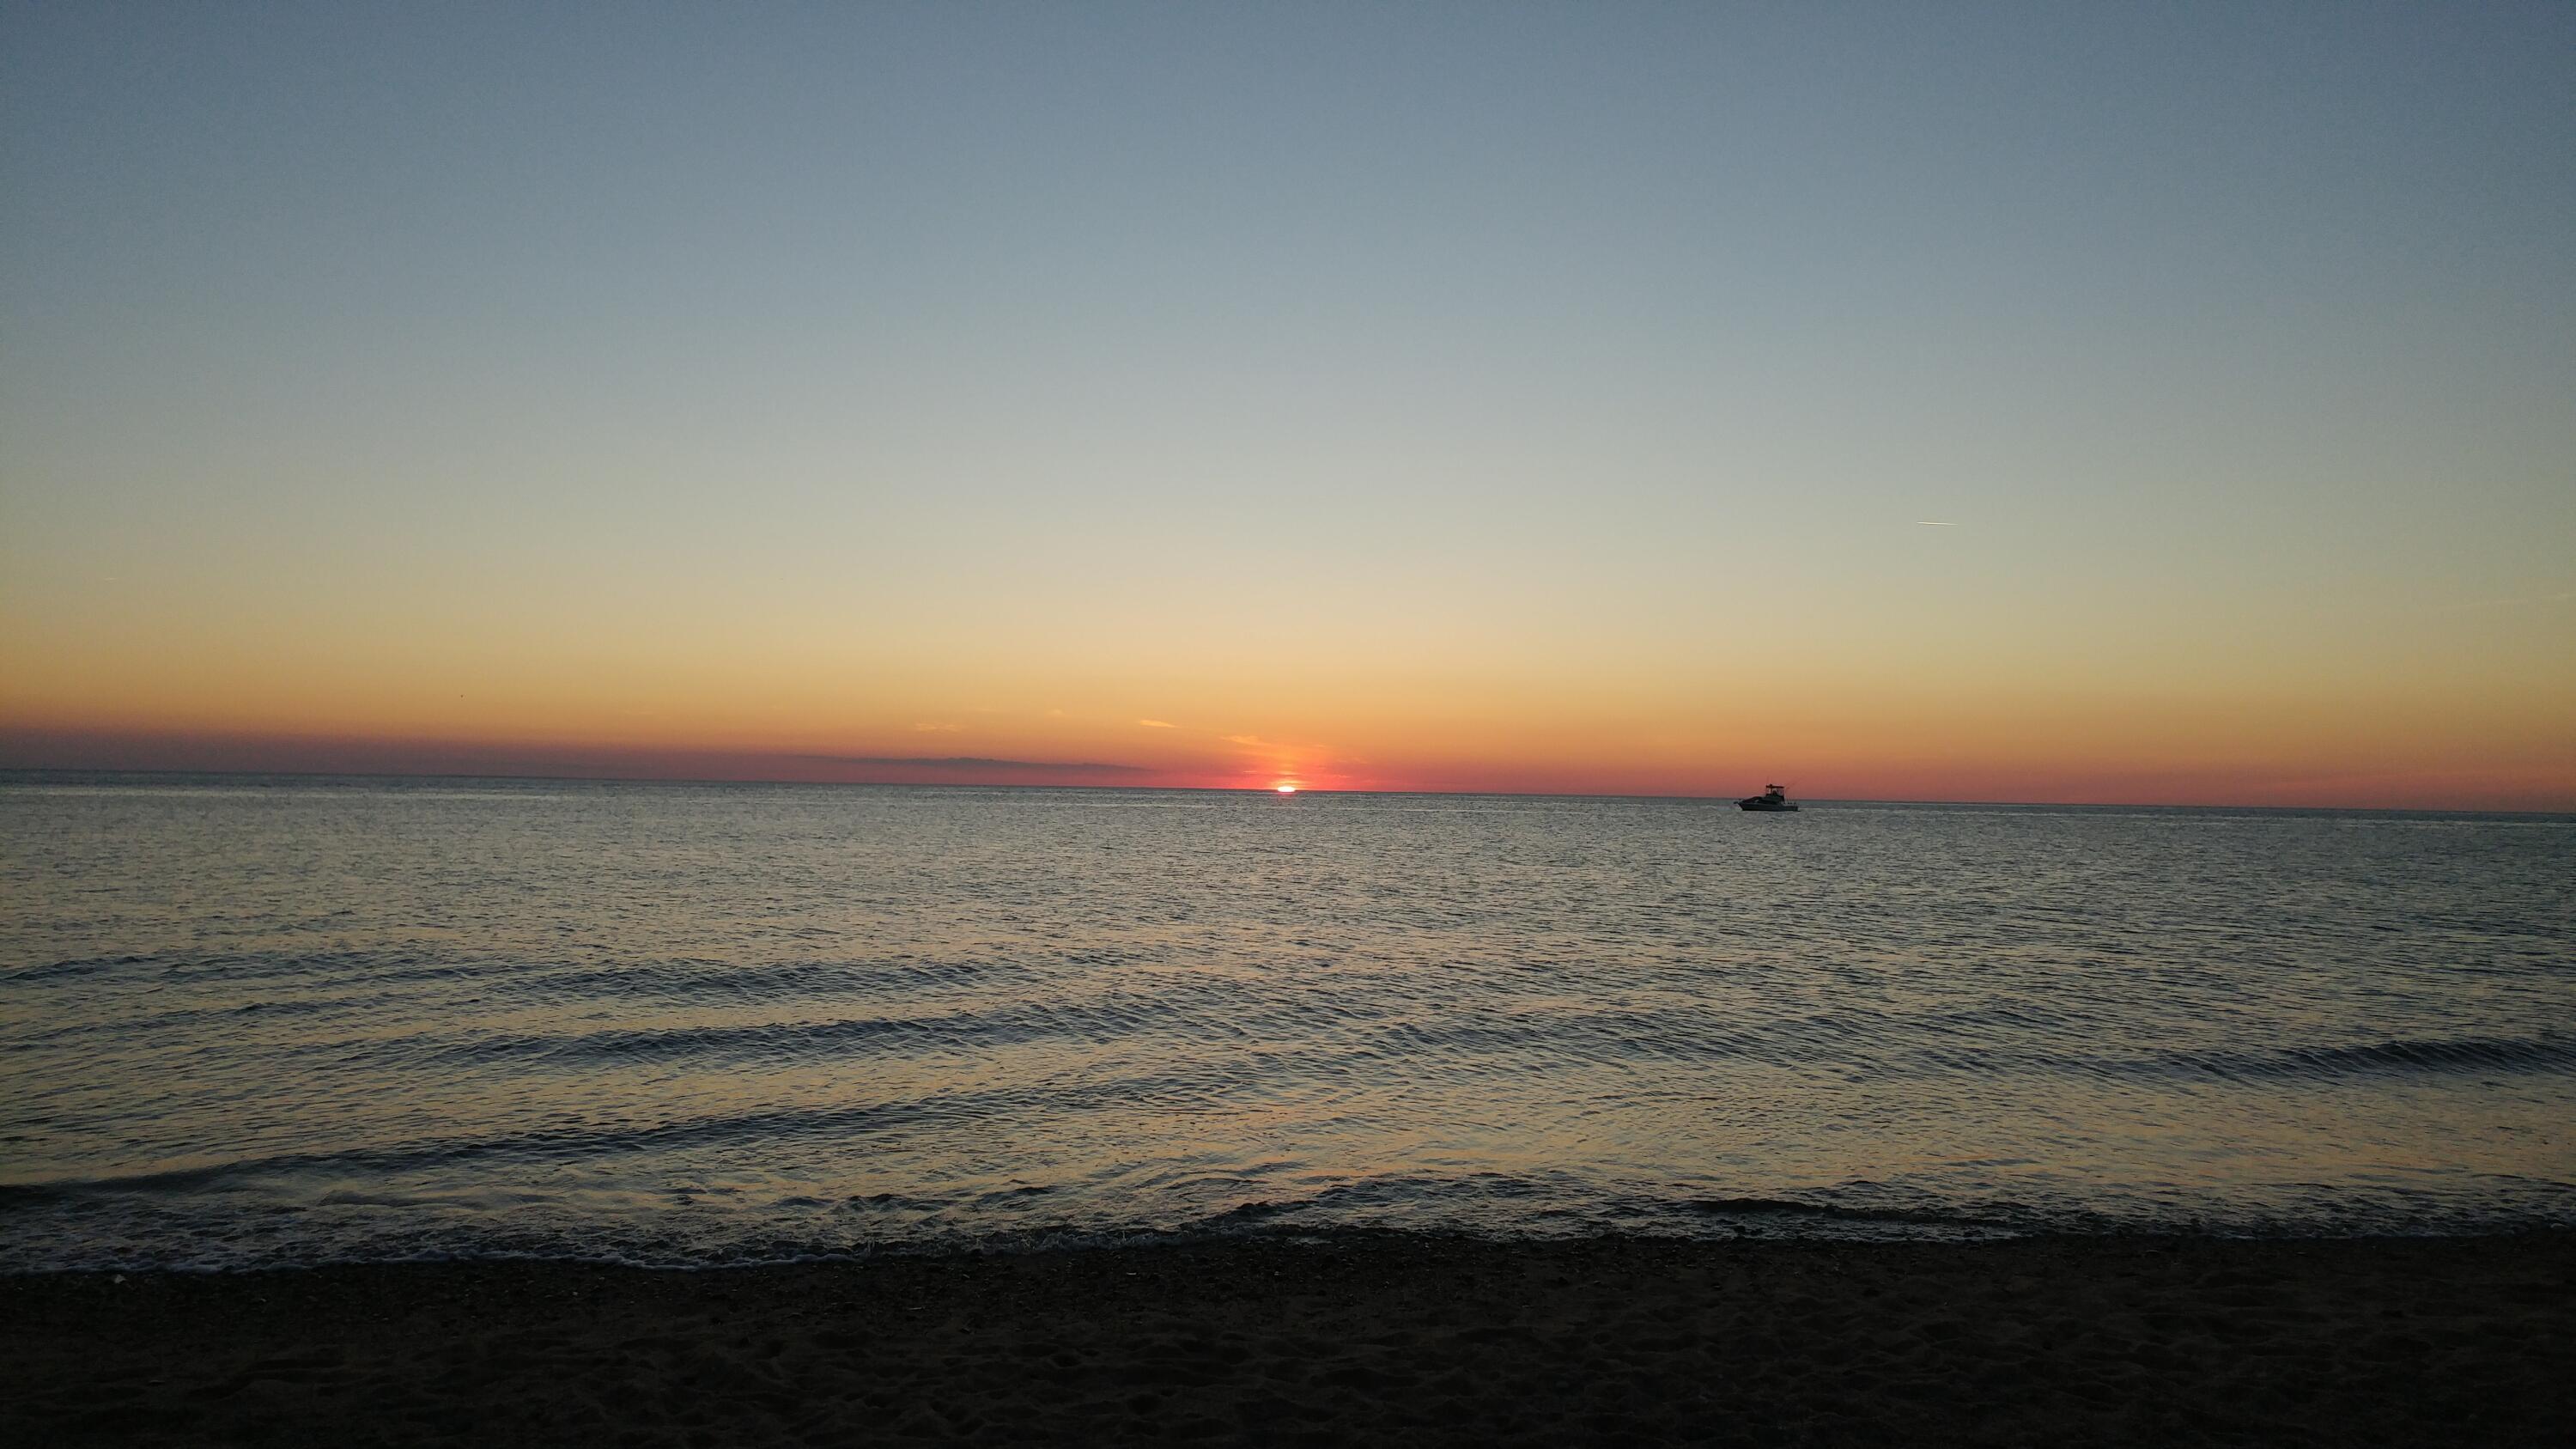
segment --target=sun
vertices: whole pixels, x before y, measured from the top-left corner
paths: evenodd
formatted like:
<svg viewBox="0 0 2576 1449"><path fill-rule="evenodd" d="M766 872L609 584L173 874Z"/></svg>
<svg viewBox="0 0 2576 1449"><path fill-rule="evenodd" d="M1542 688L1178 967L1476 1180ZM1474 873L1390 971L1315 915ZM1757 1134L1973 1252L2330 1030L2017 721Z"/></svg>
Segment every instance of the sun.
<svg viewBox="0 0 2576 1449"><path fill-rule="evenodd" d="M1274 792L1285 795L1296 793L1299 787L1295 784L1282 782L1273 786Z"/></svg>

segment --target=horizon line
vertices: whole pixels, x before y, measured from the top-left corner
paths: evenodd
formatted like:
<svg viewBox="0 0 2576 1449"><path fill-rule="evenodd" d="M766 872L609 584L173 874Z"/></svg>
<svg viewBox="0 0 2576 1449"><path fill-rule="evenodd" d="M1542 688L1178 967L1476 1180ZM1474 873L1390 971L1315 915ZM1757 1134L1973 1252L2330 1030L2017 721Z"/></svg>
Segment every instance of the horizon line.
<svg viewBox="0 0 2576 1449"><path fill-rule="evenodd" d="M190 769L71 766L0 765L0 778L19 775L206 776L224 778L492 781L682 786L701 785L757 785L792 788L852 788L1209 793L1267 796L1278 793L1267 785L1209 786L1155 784L826 780L714 777L302 770L298 769ZM2576 815L2576 809L2485 809L2470 807L2245 804L2222 802L2073 801L1815 796L1800 798L1806 803L1841 805L1879 804L2056 809L2111 809L2561 817ZM1714 794L1341 788L1299 787L1295 795L1416 796L1447 798L1671 801L1732 804L1742 797Z"/></svg>

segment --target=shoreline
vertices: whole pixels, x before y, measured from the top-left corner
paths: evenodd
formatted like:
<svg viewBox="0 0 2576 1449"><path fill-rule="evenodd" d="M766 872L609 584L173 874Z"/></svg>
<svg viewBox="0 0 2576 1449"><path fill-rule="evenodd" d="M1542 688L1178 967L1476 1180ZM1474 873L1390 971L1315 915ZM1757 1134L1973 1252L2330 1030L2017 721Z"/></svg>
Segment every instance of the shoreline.
<svg viewBox="0 0 2576 1449"><path fill-rule="evenodd" d="M700 1443L984 1442L1833 1443L2543 1443L2576 1422L2576 1232L2489 1237L2348 1239L2028 1238L1979 1243L1599 1239L1521 1243L1366 1233L674 1270L538 1261L477 1261L198 1272L35 1272L0 1280L0 1438L22 1443L563 1442Z"/></svg>

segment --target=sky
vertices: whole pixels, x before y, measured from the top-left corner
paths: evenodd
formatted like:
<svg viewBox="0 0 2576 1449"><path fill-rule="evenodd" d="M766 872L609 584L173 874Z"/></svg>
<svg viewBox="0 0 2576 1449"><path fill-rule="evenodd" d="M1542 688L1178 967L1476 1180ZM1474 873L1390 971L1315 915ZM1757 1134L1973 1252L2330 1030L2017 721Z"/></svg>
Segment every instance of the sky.
<svg viewBox="0 0 2576 1449"><path fill-rule="evenodd" d="M1811 797L2576 809L2576 6L2537 4L1788 5L1658 4L0 4L0 764L1725 795L1780 781Z"/></svg>

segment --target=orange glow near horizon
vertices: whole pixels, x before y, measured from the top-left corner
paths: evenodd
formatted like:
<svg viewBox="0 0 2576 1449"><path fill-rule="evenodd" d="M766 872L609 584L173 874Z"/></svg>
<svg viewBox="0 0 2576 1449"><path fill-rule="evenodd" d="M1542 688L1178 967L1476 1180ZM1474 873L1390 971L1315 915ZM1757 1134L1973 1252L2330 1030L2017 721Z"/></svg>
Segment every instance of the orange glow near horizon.
<svg viewBox="0 0 2576 1449"><path fill-rule="evenodd" d="M782 710L645 716L619 722L569 710L553 730L468 717L412 730L380 717L326 730L208 708L194 727L174 718L80 719L0 705L0 766L1192 788L1737 797L1772 779L1793 779L1804 798L2568 810L2576 807L2576 764L2543 699L2470 730L2437 700L2377 700L2368 708L2324 709L2291 701L2127 701L2022 695L1996 700L1858 698L1819 685L1788 705L1709 697L1643 708L1518 716L1487 698L1356 697L1328 715L1308 699L1210 702L1240 712L1203 725L1201 711L1163 705L1152 729L1127 705L888 711L886 722L796 728ZM1294 716L1278 736L1229 726L1263 717Z"/></svg>
<svg viewBox="0 0 2576 1449"><path fill-rule="evenodd" d="M1231 630L1185 612L1109 612L1075 628L1034 607L989 626L845 624L824 608L710 618L641 599L609 619L461 597L454 617L377 618L136 585L93 612L0 609L0 766L1211 788L1737 797L1784 778L1805 798L2576 810L2576 671L2532 667L2562 643L2571 611L2557 603L2389 619L2371 631L2245 643L2214 618L2183 621L2219 644L2182 650L2170 615L2133 607L2081 620L2078 603L2003 620L1885 606L1741 633L1590 631L1487 592L1495 619L1426 624L1432 596L1348 623L1317 603L1301 628L1267 633L1261 609L1290 607L1291 594L1211 605Z"/></svg>

